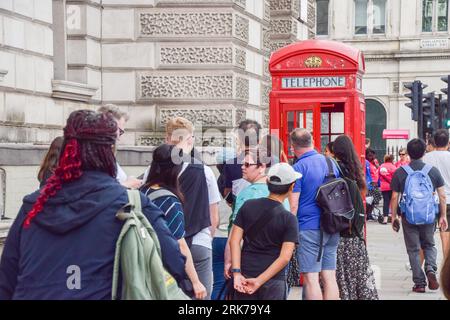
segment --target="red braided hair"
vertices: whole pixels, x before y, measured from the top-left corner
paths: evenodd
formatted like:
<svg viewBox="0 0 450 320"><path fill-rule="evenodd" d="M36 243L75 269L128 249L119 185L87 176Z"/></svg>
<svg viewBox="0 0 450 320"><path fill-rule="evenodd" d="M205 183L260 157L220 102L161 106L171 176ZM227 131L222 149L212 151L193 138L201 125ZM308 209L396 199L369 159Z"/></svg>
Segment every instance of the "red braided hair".
<svg viewBox="0 0 450 320"><path fill-rule="evenodd" d="M67 121L67 125L64 129L64 140L63 147L58 166L55 170L54 174L48 179L44 187L41 189L40 194L32 208L28 213L24 222L24 227L28 228L32 220L43 208L48 199L56 194L62 187L62 183L73 181L78 179L83 175L83 170L91 170L106 171L110 176L115 176L116 172L115 158L112 150L117 134L117 124L111 115L101 114L88 110L81 110L72 112Z"/></svg>

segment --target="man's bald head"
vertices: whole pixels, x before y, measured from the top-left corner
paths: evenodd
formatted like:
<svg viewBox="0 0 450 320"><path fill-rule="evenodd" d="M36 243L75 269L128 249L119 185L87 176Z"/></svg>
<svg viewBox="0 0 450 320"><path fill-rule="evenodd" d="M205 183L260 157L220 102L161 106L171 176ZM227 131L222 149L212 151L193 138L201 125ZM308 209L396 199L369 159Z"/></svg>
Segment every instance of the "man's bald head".
<svg viewBox="0 0 450 320"><path fill-rule="evenodd" d="M292 147L293 145L294 150L297 150L307 148L312 148L313 144L312 136L310 132L307 130L303 128L297 128L292 131L290 136Z"/></svg>

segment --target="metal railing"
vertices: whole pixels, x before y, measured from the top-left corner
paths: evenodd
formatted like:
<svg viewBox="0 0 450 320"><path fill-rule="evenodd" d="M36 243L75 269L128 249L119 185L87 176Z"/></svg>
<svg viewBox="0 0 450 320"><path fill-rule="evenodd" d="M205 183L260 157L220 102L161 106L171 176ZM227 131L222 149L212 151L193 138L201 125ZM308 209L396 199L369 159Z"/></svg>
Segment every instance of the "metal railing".
<svg viewBox="0 0 450 320"><path fill-rule="evenodd" d="M385 154L390 154L394 156L394 163L398 161L399 159L399 150L405 147L401 146L389 146L391 147L387 147L387 153ZM382 161L384 159L378 159Z"/></svg>

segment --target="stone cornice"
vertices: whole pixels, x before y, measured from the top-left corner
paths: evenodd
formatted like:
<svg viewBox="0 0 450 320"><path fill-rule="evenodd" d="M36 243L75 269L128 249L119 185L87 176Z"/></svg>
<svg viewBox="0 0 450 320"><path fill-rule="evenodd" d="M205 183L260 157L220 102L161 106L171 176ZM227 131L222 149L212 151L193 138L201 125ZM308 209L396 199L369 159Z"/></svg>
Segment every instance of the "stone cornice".
<svg viewBox="0 0 450 320"><path fill-rule="evenodd" d="M94 96L98 89L98 87L90 86L86 84L79 83L62 80L52 80L52 84L53 92L52 97L57 98L87 102Z"/></svg>

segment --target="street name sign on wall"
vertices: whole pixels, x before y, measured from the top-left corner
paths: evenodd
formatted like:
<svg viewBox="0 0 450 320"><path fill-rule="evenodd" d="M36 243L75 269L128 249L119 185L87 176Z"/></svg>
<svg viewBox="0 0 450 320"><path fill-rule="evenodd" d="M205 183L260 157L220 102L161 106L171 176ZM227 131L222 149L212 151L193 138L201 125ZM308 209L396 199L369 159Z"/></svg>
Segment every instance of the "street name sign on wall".
<svg viewBox="0 0 450 320"><path fill-rule="evenodd" d="M447 39L422 39L420 42L420 47L423 49L447 49L449 46L449 40Z"/></svg>
<svg viewBox="0 0 450 320"><path fill-rule="evenodd" d="M341 88L346 86L346 81L345 77L337 76L332 76L328 77L282 77L282 89L301 88Z"/></svg>

